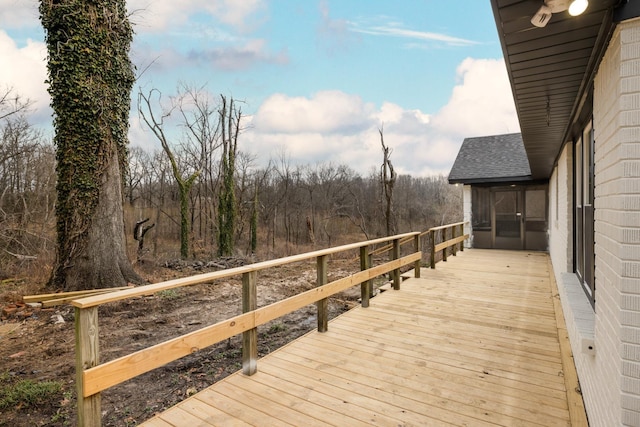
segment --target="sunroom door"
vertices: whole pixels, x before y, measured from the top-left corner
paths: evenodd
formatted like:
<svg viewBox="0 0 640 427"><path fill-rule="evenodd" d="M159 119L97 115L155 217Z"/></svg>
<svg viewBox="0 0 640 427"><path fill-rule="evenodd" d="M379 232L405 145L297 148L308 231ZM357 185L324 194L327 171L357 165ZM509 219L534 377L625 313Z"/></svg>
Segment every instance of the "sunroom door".
<svg viewBox="0 0 640 427"><path fill-rule="evenodd" d="M523 208L522 191L518 189L512 190L498 190L493 193L494 219L493 229L494 231L494 243L493 247L497 249L523 249Z"/></svg>

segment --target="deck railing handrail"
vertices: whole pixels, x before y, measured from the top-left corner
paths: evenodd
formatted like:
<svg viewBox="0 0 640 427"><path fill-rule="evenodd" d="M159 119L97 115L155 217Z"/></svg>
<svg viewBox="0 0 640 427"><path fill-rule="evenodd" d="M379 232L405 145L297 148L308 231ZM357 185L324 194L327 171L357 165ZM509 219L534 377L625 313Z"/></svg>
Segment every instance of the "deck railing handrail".
<svg viewBox="0 0 640 427"><path fill-rule="evenodd" d="M450 246L455 257L457 249L464 252L464 240L469 239L469 234L464 234L464 226L470 223L467 221L463 221L429 228L429 229L419 233L420 238L429 234L430 260L430 267L434 269L437 262L437 257L438 252L442 251L442 260L447 261L447 250ZM370 255L378 255L386 252L392 249L392 245L387 245L371 250ZM451 229L451 239L446 240L446 232ZM411 237L401 239L400 243L403 244L409 241ZM437 240L443 240L437 244Z"/></svg>
<svg viewBox="0 0 640 427"><path fill-rule="evenodd" d="M205 283L215 280L239 275L253 271L257 271L323 256L360 248L364 245L369 246L397 239L405 243L411 240L419 232L411 232L394 236L381 238L350 244L313 251L281 258L250 264L243 266L171 280L109 293L77 299L70 302L74 306L80 308L87 308L134 297L147 295L166 290L181 287Z"/></svg>
<svg viewBox="0 0 640 427"><path fill-rule="evenodd" d="M391 272L394 290L400 289L400 268L413 263L416 277L420 277L420 268L422 256L420 249L420 233L412 232L325 249L225 270L188 277L79 299L72 301L75 311L76 381L78 400L78 426L101 426L100 392L108 388L196 351L242 333L243 337L243 372L249 376L257 371L257 327L315 302L318 308L318 329L321 333L327 330L328 314L328 297L356 285L361 284L361 305L367 308L372 291L372 278ZM231 318L102 364L99 361L98 307L103 304L138 296L148 295L164 290L208 282L241 274L243 283L242 302L243 314ZM257 308L257 271L313 258L317 258L317 287L294 296L263 307ZM327 262L329 255L353 249L360 249L360 272L328 283ZM372 268L369 246L392 241L390 261ZM412 254L401 257L400 246L412 240L415 244Z"/></svg>
<svg viewBox="0 0 640 427"><path fill-rule="evenodd" d="M436 257L439 252L442 251L442 260L446 262L448 249L451 248L452 255L456 255L457 250L464 251L464 240L469 239L469 234L464 234L464 226L470 222L464 220L463 222L453 223L431 228L428 230L430 237L430 247L431 251L430 262L430 267L434 269L437 261ZM440 236L441 243L436 243L438 233ZM447 234L450 229L451 238L447 239Z"/></svg>

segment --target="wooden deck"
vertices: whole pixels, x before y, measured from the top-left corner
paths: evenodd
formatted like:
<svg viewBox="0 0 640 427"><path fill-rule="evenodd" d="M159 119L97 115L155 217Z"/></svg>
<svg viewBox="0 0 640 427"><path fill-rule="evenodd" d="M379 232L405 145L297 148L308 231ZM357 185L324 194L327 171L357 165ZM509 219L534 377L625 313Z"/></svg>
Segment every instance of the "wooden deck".
<svg viewBox="0 0 640 427"><path fill-rule="evenodd" d="M537 425L550 426L587 425L566 335L555 286L547 254L540 253L485 250L467 250L438 265L436 270L422 269L422 279L413 278L403 281L400 291L387 291L372 299L369 308L356 308L330 322L327 333L312 332L259 360L258 373L250 377L236 373L142 424L148 427L157 426L395 426L522 426Z"/></svg>

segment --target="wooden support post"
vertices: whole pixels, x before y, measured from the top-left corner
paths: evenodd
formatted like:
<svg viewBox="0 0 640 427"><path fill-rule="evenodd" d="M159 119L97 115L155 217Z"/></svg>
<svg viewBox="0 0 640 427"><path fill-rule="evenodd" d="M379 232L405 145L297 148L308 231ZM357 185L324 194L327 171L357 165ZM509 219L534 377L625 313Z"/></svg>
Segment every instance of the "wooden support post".
<svg viewBox="0 0 640 427"><path fill-rule="evenodd" d="M242 337L243 342L242 351L242 360L243 374L249 376L257 373L257 360L258 356L257 343L257 327L243 332ZM242 278L243 289L242 302L243 314L257 309L257 271L250 271L252 272L243 273Z"/></svg>
<svg viewBox="0 0 640 427"><path fill-rule="evenodd" d="M421 274L420 270L421 268L421 264L422 258L418 259L420 260L415 261L414 266L414 277L416 278L420 278ZM420 241L420 234L417 234L414 238L414 248L416 252L421 252Z"/></svg>
<svg viewBox="0 0 640 427"><path fill-rule="evenodd" d="M454 239L457 237L457 226L453 226L452 228L451 226L451 238ZM452 254L453 256L457 256L457 250L458 244L456 243L452 245Z"/></svg>
<svg viewBox="0 0 640 427"><path fill-rule="evenodd" d="M464 236L464 223L460 224L460 235L463 236ZM463 252L464 250L464 241L463 239L460 243L460 251Z"/></svg>
<svg viewBox="0 0 640 427"><path fill-rule="evenodd" d="M393 247L391 257L392 260L396 260L400 258L400 243L399 239L393 239ZM393 286L393 290L400 290L400 282L401 278L399 269L392 270Z"/></svg>
<svg viewBox="0 0 640 427"><path fill-rule="evenodd" d="M361 283L361 304L363 308L369 307L369 302L372 292L371 285L372 287L372 283L371 279ZM364 246L360 248L360 266L362 272L370 268L369 257L369 246Z"/></svg>
<svg viewBox="0 0 640 427"><path fill-rule="evenodd" d="M441 231L442 237L442 242L446 242L447 240L447 228L443 228ZM445 246L443 250L443 261L446 262L447 260L447 247Z"/></svg>
<svg viewBox="0 0 640 427"><path fill-rule="evenodd" d="M326 332L328 329L328 299L324 298L316 302L317 310L317 322L318 332ZM327 262L327 255L322 255L317 257L317 286L319 287L328 283Z"/></svg>
<svg viewBox="0 0 640 427"><path fill-rule="evenodd" d="M431 253L430 265L431 269L435 269L436 260L435 259L436 254L435 249L435 231L433 230L429 230L430 239Z"/></svg>
<svg viewBox="0 0 640 427"><path fill-rule="evenodd" d="M83 373L85 369L91 368L99 364L99 345L98 322L98 306L84 309L75 308L75 336L76 358L76 381L78 408L78 426L83 427L101 427L101 395L98 393L84 398L84 378Z"/></svg>

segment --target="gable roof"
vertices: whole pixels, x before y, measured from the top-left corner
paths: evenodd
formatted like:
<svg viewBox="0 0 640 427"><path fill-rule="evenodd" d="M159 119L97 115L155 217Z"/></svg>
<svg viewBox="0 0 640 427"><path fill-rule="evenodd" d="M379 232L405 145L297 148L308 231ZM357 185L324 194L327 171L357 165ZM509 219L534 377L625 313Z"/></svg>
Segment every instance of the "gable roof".
<svg viewBox="0 0 640 427"><path fill-rule="evenodd" d="M531 172L521 133L508 134L468 138L465 138L449 175L449 183L481 183L523 181L531 180Z"/></svg>

